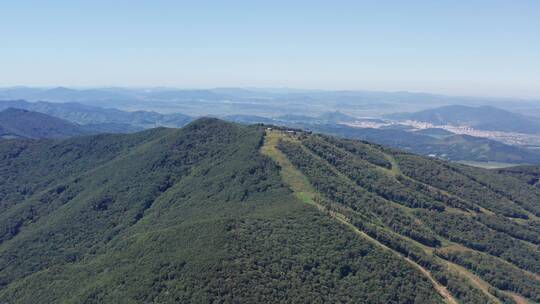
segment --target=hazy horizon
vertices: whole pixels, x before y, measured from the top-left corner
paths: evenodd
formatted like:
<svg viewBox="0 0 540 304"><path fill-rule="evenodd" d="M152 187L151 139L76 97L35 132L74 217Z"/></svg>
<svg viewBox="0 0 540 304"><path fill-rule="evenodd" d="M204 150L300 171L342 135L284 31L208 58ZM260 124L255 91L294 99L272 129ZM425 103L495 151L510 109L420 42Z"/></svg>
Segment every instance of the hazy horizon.
<svg viewBox="0 0 540 304"><path fill-rule="evenodd" d="M261 3L242 1L219 2L208 5L197 3L162 1L137 3L96 1L88 3L65 1L40 2L18 1L1 4L0 33L3 38L0 60L3 72L0 78L0 87L16 85L87 87L119 86L124 87L157 86L190 88L217 87L291 87L336 90L404 91L431 92L450 95L540 98L540 2L523 0L518 2L488 1L437 3L422 1L385 3L348 1L332 3L306 1Z"/></svg>
<svg viewBox="0 0 540 304"><path fill-rule="evenodd" d="M237 89L259 91L267 92L276 91L280 91L284 93L311 92L351 92L380 93L397 94L401 93L406 94L424 94L436 96L441 96L461 98L483 98L497 100L536 101L540 100L540 96L491 95L479 93L475 94L473 93L469 94L454 92L429 91L421 90L393 90L361 88L356 89L352 88L320 88L298 87L245 86L202 86L198 87L186 86L153 86L149 85L133 86L126 86L106 85L100 86L94 85L82 86L60 85L46 85L40 86L24 85L14 85L4 86L0 85L0 90L13 89L20 88L49 90L62 88L76 90L111 90L115 89L134 90L190 90L209 90L232 89Z"/></svg>

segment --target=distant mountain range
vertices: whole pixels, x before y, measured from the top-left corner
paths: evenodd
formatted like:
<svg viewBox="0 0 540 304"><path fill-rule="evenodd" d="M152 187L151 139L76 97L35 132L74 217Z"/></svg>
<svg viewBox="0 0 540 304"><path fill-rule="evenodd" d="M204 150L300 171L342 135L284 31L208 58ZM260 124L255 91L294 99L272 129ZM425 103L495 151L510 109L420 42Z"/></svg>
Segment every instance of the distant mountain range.
<svg viewBox="0 0 540 304"><path fill-rule="evenodd" d="M399 125L383 128L361 128L353 127L343 124L364 121L380 123L385 121L378 119L359 119L340 112L327 112L317 116L299 115L285 115L273 118L251 115L228 115L221 118L231 121L247 124L262 123L266 124L287 126L311 130L317 132L344 137L364 140L417 153L455 161L500 162L521 164L526 163L540 163L540 152L517 146L513 146L484 138L462 135L457 135L441 129L429 129L413 131ZM182 127L195 118L182 114L163 114L146 111L137 111L131 112L108 108L104 108L75 103L30 102L19 100L13 101L0 101L0 110L10 107L24 109L42 113L71 122L70 131L65 133L74 136L84 134L109 133L130 133L158 126L173 127ZM43 132L40 136L36 133L25 136L20 133L20 137L61 137L61 134ZM16 137L16 135L8 135L9 131L4 130L4 138ZM77 132L73 131L73 124L80 125ZM38 125L38 116L35 116L33 125ZM42 125L49 125L49 122L43 122Z"/></svg>
<svg viewBox="0 0 540 304"><path fill-rule="evenodd" d="M13 108L10 108L0 111L0 138L4 139L19 138L35 139L42 138L65 138L86 135L104 133L131 133L142 130L143 128L127 124L111 122L99 123L92 123L83 125L43 113L23 109Z"/></svg>
<svg viewBox="0 0 540 304"><path fill-rule="evenodd" d="M0 138L64 138L83 135L90 134L88 130L74 123L58 118L41 113L18 109L10 108L0 112Z"/></svg>
<svg viewBox="0 0 540 304"><path fill-rule="evenodd" d="M174 127L181 127L194 119L192 117L182 114L161 114L156 112L146 111L123 111L112 108L105 108L76 103L31 102L20 100L4 100L0 102L0 110L8 108L16 108L29 110L46 114L67 120L82 125L96 125L95 128L115 129L122 133L139 131L145 129L159 126Z"/></svg>
<svg viewBox="0 0 540 304"><path fill-rule="evenodd" d="M439 128L426 128L428 129L424 129L416 130L414 132L415 134L419 134L433 137L438 138L442 138L453 135L455 134L447 130Z"/></svg>
<svg viewBox="0 0 540 304"><path fill-rule="evenodd" d="M449 96L414 92L391 92L338 90L305 90L282 88L221 88L199 89L149 88L107 88L77 89L62 87L51 88L11 87L9 88L0 88L0 100L18 100L60 102L75 102L94 106L118 108L124 110L134 109L172 113L183 113L191 116L253 115L275 117L292 113L313 116L317 116L326 112L342 111L355 116L370 117L399 112L412 112L440 106L456 104L465 104L473 106L490 105L531 112L540 111L539 101L533 101L514 99Z"/></svg>
<svg viewBox="0 0 540 304"><path fill-rule="evenodd" d="M540 163L540 153L521 147L509 145L491 139L456 134L444 136L433 136L395 129L386 129L356 128L343 125L320 125L318 126L305 126L319 132L349 138L364 140L421 154L456 161L468 161L489 162L487 161L510 163Z"/></svg>
<svg viewBox="0 0 540 304"><path fill-rule="evenodd" d="M481 130L511 132L534 134L540 133L540 118L527 116L520 114L511 112L491 106L486 106L476 107L457 105L451 105L422 111L413 113L402 113L387 115L386 118L397 120L411 120L425 122L437 125L469 126L473 128Z"/></svg>
<svg viewBox="0 0 540 304"><path fill-rule="evenodd" d="M260 123L289 126L342 137L363 140L420 154L432 156L454 161L500 162L509 163L540 163L540 152L517 146L510 145L486 138L455 134L442 129L427 129L416 131L411 131L405 128L359 128L339 123L347 119L347 115L343 116L335 113L331 115L324 115L317 117L308 117L296 115L290 115L272 119L255 116L229 116L224 118L229 120L247 124ZM337 120L325 119L328 117L335 117Z"/></svg>

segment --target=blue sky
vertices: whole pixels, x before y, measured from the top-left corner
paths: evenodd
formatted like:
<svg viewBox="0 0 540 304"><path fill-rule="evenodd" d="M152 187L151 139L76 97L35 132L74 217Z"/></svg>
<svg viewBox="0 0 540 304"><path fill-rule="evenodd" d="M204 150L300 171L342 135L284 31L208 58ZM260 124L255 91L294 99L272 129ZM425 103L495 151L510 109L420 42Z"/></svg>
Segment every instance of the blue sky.
<svg viewBox="0 0 540 304"><path fill-rule="evenodd" d="M50 86L166 86L189 88L228 86L291 87L322 89L397 90L421 91L468 95L540 97L540 1L236 1L0 1L0 86L23 85Z"/></svg>

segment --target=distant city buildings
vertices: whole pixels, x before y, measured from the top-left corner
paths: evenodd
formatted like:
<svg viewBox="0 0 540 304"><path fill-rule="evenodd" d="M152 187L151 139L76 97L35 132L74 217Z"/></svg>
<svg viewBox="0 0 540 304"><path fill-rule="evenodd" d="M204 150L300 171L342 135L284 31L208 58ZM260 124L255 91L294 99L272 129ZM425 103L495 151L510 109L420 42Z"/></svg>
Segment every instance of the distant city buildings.
<svg viewBox="0 0 540 304"><path fill-rule="evenodd" d="M358 120L358 121L342 124L358 128L373 128L377 129L392 126L407 126L411 128L410 131L414 131L433 128L443 129L452 133L492 139L511 145L528 146L540 146L540 135L509 132L493 131L473 129L473 127L464 125L463 126L447 125L437 125L430 123L412 120L396 121L387 120L383 122Z"/></svg>

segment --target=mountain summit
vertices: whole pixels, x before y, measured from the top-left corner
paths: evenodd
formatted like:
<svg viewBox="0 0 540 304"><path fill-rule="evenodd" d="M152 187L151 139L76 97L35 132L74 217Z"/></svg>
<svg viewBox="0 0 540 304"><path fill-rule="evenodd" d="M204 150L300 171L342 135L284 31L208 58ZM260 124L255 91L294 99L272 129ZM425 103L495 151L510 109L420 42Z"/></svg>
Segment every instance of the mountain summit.
<svg viewBox="0 0 540 304"><path fill-rule="evenodd" d="M508 303L527 300L540 302L540 224L540 189L522 179L505 173L473 168L415 155L363 142L306 133L298 130L257 125L247 127L205 117L179 129L158 128L127 135L96 135L56 141L0 141L0 303L271 303L280 302L303 303L324 302L371 303Z"/></svg>

